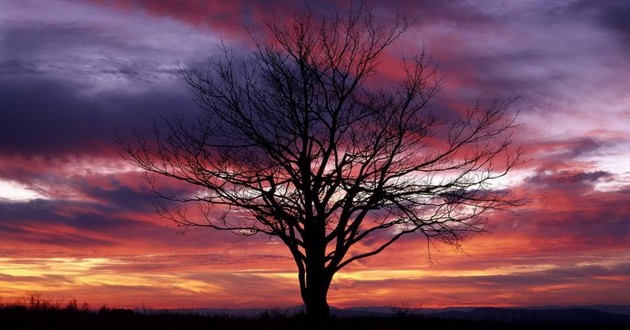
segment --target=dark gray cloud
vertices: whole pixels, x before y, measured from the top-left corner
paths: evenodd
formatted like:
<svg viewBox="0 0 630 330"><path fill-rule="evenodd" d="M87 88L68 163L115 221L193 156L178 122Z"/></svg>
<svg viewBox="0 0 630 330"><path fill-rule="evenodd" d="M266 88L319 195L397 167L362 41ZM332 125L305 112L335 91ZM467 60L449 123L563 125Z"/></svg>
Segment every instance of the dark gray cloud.
<svg viewBox="0 0 630 330"><path fill-rule="evenodd" d="M623 40L627 42L630 37L630 20L627 18L630 17L630 4L620 2L615 5L610 7L603 11L601 18L603 24L613 29L619 33L623 38Z"/></svg>
<svg viewBox="0 0 630 330"><path fill-rule="evenodd" d="M135 43L124 36L85 21L79 22L60 22L10 21L0 21L0 26L6 31L2 43L8 49L0 57L0 75L10 75L13 80L32 79L56 79L65 84L76 83L82 88L74 94L86 94L86 91L96 91L116 88L111 84L117 84L128 89L147 89L145 85L172 77L175 72L173 67L174 53L170 54L170 61L166 62L169 51L157 49L145 43Z"/></svg>
<svg viewBox="0 0 630 330"><path fill-rule="evenodd" d="M630 3L624 1L606 0L582 0L574 2L571 7L575 12L585 14L593 18L602 26L616 33L620 42L627 46L630 39L630 20L627 18L630 17Z"/></svg>
<svg viewBox="0 0 630 330"><path fill-rule="evenodd" d="M613 176L612 174L604 171L585 172L565 171L559 171L561 172L549 173L539 173L527 179L525 183L543 186L550 189L563 189L568 188L574 192L580 192L591 191L594 185L598 180L609 179Z"/></svg>
<svg viewBox="0 0 630 330"><path fill-rule="evenodd" d="M81 96L81 87L69 82L42 78L17 85L9 79L0 79L0 97L2 101L0 108L0 120L3 124L3 128L0 132L0 154L13 154L54 156L58 157L64 154L91 154L95 155L116 149L116 132L126 135L131 132L131 127L147 130L159 114L167 112L197 109L187 94L157 90L145 94L134 96L112 93L95 98Z"/></svg>
<svg viewBox="0 0 630 330"><path fill-rule="evenodd" d="M8 76L11 75L25 75L42 74L46 72L37 66L35 62L15 59L8 59L0 62L0 75Z"/></svg>
<svg viewBox="0 0 630 330"><path fill-rule="evenodd" d="M26 242L33 247L47 246L62 249L101 248L128 248L149 246L154 247L167 246L171 249L184 248L198 248L207 246L210 239L216 247L224 242L232 242L243 239L222 233L199 229L192 229L180 236L181 230L173 223L157 215L151 201L156 199L144 192L136 192L125 186L119 186L109 190L86 185L84 193L88 200L36 200L21 202L0 201L0 236L4 236L3 244L21 244ZM264 236L257 239L249 239L247 244L254 244L269 241ZM82 250L81 254L89 253L91 250ZM12 247L11 253L15 253Z"/></svg>
<svg viewBox="0 0 630 330"><path fill-rule="evenodd" d="M156 195L148 190L140 191L136 191L115 181L114 186L115 187L106 189L96 185L90 185L86 184L82 192L91 198L98 200L104 204L118 210L124 211L145 212L149 213L155 211L153 203L158 201Z"/></svg>
<svg viewBox="0 0 630 330"><path fill-rule="evenodd" d="M125 21L113 13L106 15L97 14L91 7L75 3L57 3L65 14L47 17L28 11L34 8L46 9L48 5L25 2L23 6L7 3L4 10L14 16L0 16L0 26L2 30L0 62L0 121L3 127L0 131L0 154L42 155L59 157L65 154L98 154L115 149L115 131L120 130L124 135L134 125L146 127L158 114L178 110L183 111L195 108L181 81L176 77L175 60L178 53L186 59L190 51L211 46L206 44L180 49L170 47L186 40L172 36L167 26L161 32L143 28L142 23ZM188 42L205 40L196 33L188 35Z"/></svg>
<svg viewBox="0 0 630 330"><path fill-rule="evenodd" d="M67 255L82 255L98 250L133 254L137 249L169 251L170 255L121 258L123 265L105 265L96 271L169 273L169 268L189 270L202 263L231 266L262 260L273 272L291 263L290 256L257 251L269 240L262 236L243 241L230 235L201 229L177 235L175 226L153 214L152 195L127 173L105 174L96 168L73 174L72 164L97 159L120 160L114 133L128 134L133 126L145 133L158 114L175 110L189 113L197 110L173 71L174 58L179 57L186 63L203 63L220 30L230 44L244 35L243 24L258 28L259 10L275 13L296 9L277 0L242 3L219 2L212 8L201 2L161 1L122 1L93 4L73 1L29 2L2 3L0 25L0 180L16 181L45 194L53 200L0 201L0 233L3 255L51 254L55 251L72 251ZM599 257L622 251L630 238L629 189L620 185L602 192L599 183L621 181L620 173L599 166L595 160L605 159L609 148L622 147L629 140L622 116L628 80L623 74L630 65L619 49L630 43L629 4L612 1L577 1L570 5L553 2L400 1L374 1L376 19L390 19L399 8L416 23L393 52L424 47L440 62L439 70L446 82L433 110L449 117L476 100L522 95L518 108L531 115L525 125L534 132L524 139L532 144L535 165L520 189L541 193L540 199L517 211L519 216L505 215L490 218L495 236L526 238L517 252L491 245L486 256L460 267L477 271L502 266L532 265L539 260L557 265L553 269L491 276L460 276L466 287L484 288L481 293L444 292L443 296L455 302L491 294L500 295L513 287L526 303L529 288L567 284L575 289L587 277L594 286L580 286L577 293L561 289L559 296L621 296L628 294L606 278L630 273L628 264L606 266L607 258L599 266L569 265L572 261L600 263ZM281 295L297 296L297 286L256 273L245 274L203 274L192 271L181 278L218 284L238 297L266 297L271 301ZM340 281L338 285L377 289L387 286L407 295L456 285L452 276L403 281ZM131 294L159 296L164 301L188 290L147 286L105 286L83 286L86 292L97 289L109 298L112 290ZM216 250L237 244L258 254L224 257ZM319 1L313 5L326 15L341 7L332 1ZM404 246L425 249L423 237L411 237L398 242ZM0 276L0 281L37 283L41 279ZM395 247L386 252L394 267L404 267L395 261L398 252ZM585 133L603 127L617 137ZM187 190L174 186L166 189L182 192ZM61 8L52 15L52 5ZM260 282L269 286L261 292Z"/></svg>
<svg viewBox="0 0 630 330"><path fill-rule="evenodd" d="M26 228L32 229L37 227L44 228L48 225L61 225L88 232L99 233L109 229L125 227L130 228L141 224L131 219L125 218L113 213L116 208L108 205L96 204L87 202L71 201L34 200L20 203L4 202L0 204L0 223L6 227L12 227L16 230L20 230Z"/></svg>
<svg viewBox="0 0 630 330"><path fill-rule="evenodd" d="M614 249L625 244L630 238L630 218L626 210L630 202L630 196L621 189L607 190L598 190L596 184L615 180L616 176L604 171L561 171L553 172L547 171L538 173L526 179L522 187L528 191L532 199L533 206L518 211L515 217L497 217L492 219L493 232L498 235L505 235L516 233L529 237L531 243L537 246L533 254L548 255L560 253L574 254L589 253L593 251Z"/></svg>
<svg viewBox="0 0 630 330"><path fill-rule="evenodd" d="M122 241L146 240L150 237L158 237L166 235L172 235L175 231L174 227L170 229L160 225L136 220L133 213L120 213L124 205L118 205L113 201L108 201L104 204L76 201L65 201L33 200L33 201L17 203L11 202L0 202L0 231L5 237L5 242L28 242L34 246L45 245L61 248L102 247L115 247ZM151 205L146 201L137 200L133 207L143 209L145 205ZM155 244L161 240L156 238ZM154 236L144 236L149 233Z"/></svg>

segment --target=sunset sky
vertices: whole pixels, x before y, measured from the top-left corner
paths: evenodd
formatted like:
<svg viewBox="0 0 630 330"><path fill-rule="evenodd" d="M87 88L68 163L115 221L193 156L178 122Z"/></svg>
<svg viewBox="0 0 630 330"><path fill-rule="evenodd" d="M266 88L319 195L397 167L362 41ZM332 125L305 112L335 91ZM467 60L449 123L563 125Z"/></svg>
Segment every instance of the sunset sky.
<svg viewBox="0 0 630 330"><path fill-rule="evenodd" d="M35 290L57 300L77 299L93 305L158 308L214 307L218 308L285 307L301 304L295 266L283 243L265 236L245 238L199 228L180 233L177 226L155 214L152 195L139 170L122 160L115 133L145 132L158 115L175 111L190 113L198 111L190 93L176 74L176 62L202 66L222 42L240 49L249 39L247 31L260 31L263 16L279 16L304 9L301 2L275 0L153 1L0 0L0 304ZM437 106L456 107L497 97L519 97L510 111L521 113L514 143L525 147L529 161L512 172L502 183L509 190L532 197L532 202L509 213L494 214L489 220L490 233L473 237L459 254L444 246L431 251L437 262L428 263L426 239L409 235L379 255L351 265L336 275L328 296L331 306L513 306L630 304L630 2L599 0L446 1L432 0L368 1L378 20L386 22L400 11L416 22L390 49L389 57L424 49L436 60L445 84L435 101ZM323 16L348 7L347 1L307 1ZM394 69L384 64L382 74Z"/></svg>

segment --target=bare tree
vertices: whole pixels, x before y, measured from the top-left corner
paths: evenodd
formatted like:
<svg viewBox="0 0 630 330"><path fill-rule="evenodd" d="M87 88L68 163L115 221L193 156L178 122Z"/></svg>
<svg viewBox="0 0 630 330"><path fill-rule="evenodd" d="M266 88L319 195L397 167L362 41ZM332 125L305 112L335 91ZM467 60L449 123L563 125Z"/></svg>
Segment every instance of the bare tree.
<svg viewBox="0 0 630 330"><path fill-rule="evenodd" d="M202 111L192 122L180 116L165 118L166 130L147 139L138 134L132 139L123 142L126 158L147 172L150 183L163 176L183 181L198 187L198 193L186 196L167 195L164 190L154 189L162 198L186 203L198 203L206 217L192 218L177 210L161 208L159 213L184 226L197 226L230 231L240 235L264 234L277 237L287 246L297 266L300 290L309 318L324 319L329 316L327 293L334 274L352 262L377 254L405 235L419 234L430 242L437 240L457 247L466 234L485 231L483 213L516 204L504 191L493 188L493 181L503 176L520 161L521 150L512 146L510 136L515 117L508 113L509 102L495 101L486 106L476 105L463 114L444 118L428 104L440 87L432 61L422 53L404 59L404 79L384 87L376 81L381 54L410 27L403 16L386 25L376 23L371 10L361 7L343 14L319 20L312 10L283 22L267 21L269 36L257 39L246 55L224 48L221 56L213 58L206 69L185 68L180 75L194 93ZM355 252L352 247L369 238L379 243L368 251ZM211 208L219 206L227 211L222 217L212 216Z"/></svg>

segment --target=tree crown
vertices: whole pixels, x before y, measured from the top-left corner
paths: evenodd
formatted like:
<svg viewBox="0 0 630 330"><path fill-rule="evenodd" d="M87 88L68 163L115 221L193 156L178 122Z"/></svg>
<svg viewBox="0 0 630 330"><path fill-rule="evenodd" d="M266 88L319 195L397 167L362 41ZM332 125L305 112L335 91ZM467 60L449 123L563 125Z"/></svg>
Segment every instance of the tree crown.
<svg viewBox="0 0 630 330"><path fill-rule="evenodd" d="M431 59L422 52L403 61L404 78L396 84L381 86L373 81L383 52L410 27L402 16L389 26L376 23L370 10L361 7L342 17L318 20L313 10L288 22L266 22L271 39L257 39L246 56L224 47L221 56L212 59L206 69L184 68L179 73L194 94L202 112L191 123L180 116L165 118L166 134L156 130L152 140L137 135L133 140L123 142L127 159L151 174L173 178L200 187L194 195L174 196L155 190L164 199L200 204L205 215L202 219L189 218L181 212L160 208L161 214L183 226L202 226L249 236L258 233L276 236L288 246L303 276L310 255L323 254L326 270L332 274L353 261L379 253L404 235L415 233L456 246L467 233L485 231L482 213L520 203L493 187L493 181L503 176L521 161L522 150L511 147L510 131L514 126L514 118L508 111L510 102L495 101L486 106L476 105L456 118L445 119L429 105L441 84ZM369 250L353 254L351 246L372 237L378 238ZM209 210L214 206L223 206L225 213L218 218Z"/></svg>

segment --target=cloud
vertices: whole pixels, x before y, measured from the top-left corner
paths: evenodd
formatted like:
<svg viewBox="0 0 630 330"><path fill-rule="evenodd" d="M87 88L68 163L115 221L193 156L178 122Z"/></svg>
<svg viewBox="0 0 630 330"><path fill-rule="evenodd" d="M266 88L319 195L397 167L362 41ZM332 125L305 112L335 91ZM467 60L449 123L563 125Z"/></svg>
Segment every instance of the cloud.
<svg viewBox="0 0 630 330"><path fill-rule="evenodd" d="M299 3L287 3L280 0L240 2L215 2L193 1L182 3L170 0L157 2L153 1L134 1L122 0L113 2L105 1L92 1L97 5L114 9L129 14L136 14L139 10L158 17L168 17L193 26L202 30L213 30L225 35L243 37L247 34L245 26L255 29L260 28L260 22L263 15L273 13L277 15L281 13L285 14L302 7ZM316 7L322 8L321 1Z"/></svg>
<svg viewBox="0 0 630 330"><path fill-rule="evenodd" d="M58 297L75 297L97 304L119 304L173 307L185 306L256 307L277 303L279 295L294 304L300 303L293 263L283 244L267 237L242 238L200 227L178 236L176 226L155 214L151 202L155 201L138 172L121 160L115 134L128 135L133 126L146 133L157 116L177 109L188 115L197 109L176 74L174 59L198 65L211 55L219 38L238 46L246 32L244 25L258 33L262 13L283 14L302 6L273 0L248 2L110 1L6 2L0 12L1 46L0 71L0 180L35 192L46 199L0 201L0 286L2 295L23 294L25 288L43 288ZM426 48L438 61L446 82L432 110L449 115L478 100L521 95L513 110L519 110L522 124L513 142L527 146L532 160L520 170L520 179L510 183L510 189L535 196L531 203L510 213L489 214L492 234L475 237L463 247L470 257L438 245L438 264L426 263L426 242L421 235L401 239L381 254L345 268L331 289L331 301L341 306L397 304L412 300L429 304L510 305L596 303L629 303L626 287L629 271L626 243L630 240L630 221L626 209L630 202L630 177L626 159L630 150L628 78L627 73L628 5L610 1L536 2L425 1L374 1L375 19L387 21L399 7L416 23L393 48L384 71L396 66L401 50ZM312 3L324 15L347 5L328 0ZM190 186L163 182L168 191L189 192Z"/></svg>
<svg viewBox="0 0 630 330"><path fill-rule="evenodd" d="M612 268L597 266L577 266L557 267L544 271L537 271L496 275L473 275L427 276L412 278L384 278L380 280L359 280L336 283L331 290L331 294L344 306L358 306L362 304L376 304L386 302L393 305L404 303L414 303L423 307L440 307L435 303L442 303L446 306L529 305L571 305L588 303L603 304L614 302L622 304L626 302L627 290L619 290L619 284L628 279L627 273L623 273L628 265L622 264ZM399 297L398 292L406 292L403 297ZM349 295L348 291L357 292Z"/></svg>
<svg viewBox="0 0 630 330"><path fill-rule="evenodd" d="M565 190L569 191L573 194L577 194L587 192L592 192L595 183L603 179L610 179L613 174L603 171L586 172L576 171L557 171L559 172L545 173L539 173L527 179L526 182L527 183L538 187L535 189L551 191Z"/></svg>
<svg viewBox="0 0 630 330"><path fill-rule="evenodd" d="M0 154L11 154L53 156L59 157L64 154L92 154L96 156L101 153L106 153L119 148L116 143L116 130L120 131L123 135L128 134L133 126L146 130L160 113L185 109L192 110L196 109L190 98L182 93L166 94L158 90L138 96L125 96L117 94L102 95L99 99L80 97L80 87L64 81L40 79L34 82L17 86L9 80L0 80L0 96L4 100L0 117L0 121L7 124L0 133L0 137L4 142L0 147Z"/></svg>
<svg viewBox="0 0 630 330"><path fill-rule="evenodd" d="M615 32L619 38L619 42L625 46L627 43L630 36L630 24L626 18L630 13L630 7L627 3L615 1L605 1L579 0L581 1L576 1L571 5L571 9L575 12L588 16L595 20L603 27Z"/></svg>

